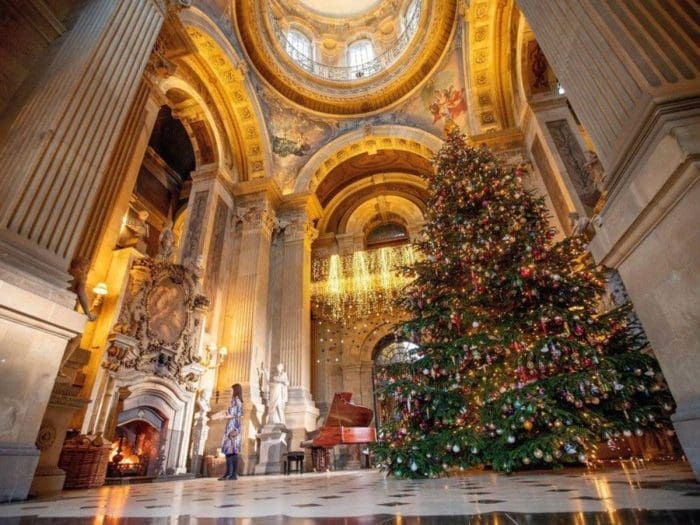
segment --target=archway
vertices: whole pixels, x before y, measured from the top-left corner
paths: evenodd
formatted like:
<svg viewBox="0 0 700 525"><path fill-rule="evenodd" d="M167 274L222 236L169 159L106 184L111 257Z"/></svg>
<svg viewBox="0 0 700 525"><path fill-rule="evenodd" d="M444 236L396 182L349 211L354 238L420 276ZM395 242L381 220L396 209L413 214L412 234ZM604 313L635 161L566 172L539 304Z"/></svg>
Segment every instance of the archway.
<svg viewBox="0 0 700 525"><path fill-rule="evenodd" d="M398 337L394 334L387 334L378 341L375 346L373 352L372 360L374 364L372 378L375 407L375 420L377 428L393 414L397 408L391 398L387 398L377 391L377 383L376 376L378 368L401 363L409 363L418 358L420 349L418 345L407 340Z"/></svg>

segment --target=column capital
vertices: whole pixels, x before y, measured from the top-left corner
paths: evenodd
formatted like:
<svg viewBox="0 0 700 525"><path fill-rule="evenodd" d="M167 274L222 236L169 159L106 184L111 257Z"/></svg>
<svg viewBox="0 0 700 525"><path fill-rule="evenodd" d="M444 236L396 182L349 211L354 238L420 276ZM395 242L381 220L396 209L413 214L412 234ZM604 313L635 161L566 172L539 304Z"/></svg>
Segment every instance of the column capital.
<svg viewBox="0 0 700 525"><path fill-rule="evenodd" d="M191 7L193 1L189 0L152 0L155 5L159 8L164 15L172 14L176 14L183 9Z"/></svg>
<svg viewBox="0 0 700 525"><path fill-rule="evenodd" d="M191 172L191 176L193 184L201 183L212 180L217 180L227 186L231 186L233 179L233 175L230 171L216 163L206 164Z"/></svg>
<svg viewBox="0 0 700 525"><path fill-rule="evenodd" d="M309 243L309 244L318 237L318 231L314 225L314 221L308 218L307 216L301 214L288 219L282 219L280 222L280 227L284 232L285 238L285 242L305 241Z"/></svg>
<svg viewBox="0 0 700 525"><path fill-rule="evenodd" d="M274 208L268 200L251 201L248 206L241 206L237 208L234 218L236 225L240 225L244 231L261 231L270 237L279 224Z"/></svg>
<svg viewBox="0 0 700 525"><path fill-rule="evenodd" d="M285 232L285 241L289 242L298 241L306 241L310 243L318 237L318 231L315 226L320 216L322 209L314 193L304 193L285 196L280 209L279 229Z"/></svg>

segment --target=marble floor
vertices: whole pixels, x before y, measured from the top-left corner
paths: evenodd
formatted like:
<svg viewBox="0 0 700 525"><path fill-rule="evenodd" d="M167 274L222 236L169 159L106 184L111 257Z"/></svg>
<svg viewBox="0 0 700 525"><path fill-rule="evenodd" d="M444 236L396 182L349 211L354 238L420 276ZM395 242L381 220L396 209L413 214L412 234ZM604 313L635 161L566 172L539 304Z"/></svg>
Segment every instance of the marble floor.
<svg viewBox="0 0 700 525"><path fill-rule="evenodd" d="M456 523L483 524L666 524L700 524L700 487L685 463L646 464L626 463L618 467L601 470L568 469L556 472L519 473L511 476L478 471L444 479L411 481L388 478L373 470L280 476L241 477L236 481L219 481L209 478L147 484L105 487L93 490L67 491L57 497L0 505L0 524L171 524L299 525L324 524L366 525L370 524L423 525Z"/></svg>

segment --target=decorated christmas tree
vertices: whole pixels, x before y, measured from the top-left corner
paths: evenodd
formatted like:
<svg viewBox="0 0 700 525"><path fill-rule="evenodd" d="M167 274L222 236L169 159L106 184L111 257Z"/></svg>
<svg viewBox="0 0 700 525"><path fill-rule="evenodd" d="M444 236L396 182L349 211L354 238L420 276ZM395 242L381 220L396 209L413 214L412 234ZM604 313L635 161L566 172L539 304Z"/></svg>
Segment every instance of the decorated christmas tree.
<svg viewBox="0 0 700 525"><path fill-rule="evenodd" d="M544 200L523 187L521 169L503 170L487 147L472 148L461 133L452 130L435 160L435 172L426 175L430 193L422 239L416 245L422 257L407 271L414 279L400 301L410 320L401 325L396 335L420 346L414 358L378 370L378 395L392 406L392 417L382 422L375 451L379 466L399 477L433 477L455 468L484 464L501 471L584 462L594 455L596 446L619 435L670 428L668 415L673 406L643 335L631 325L624 309L601 314L602 275L594 268L582 237L572 237L554 244Z"/></svg>

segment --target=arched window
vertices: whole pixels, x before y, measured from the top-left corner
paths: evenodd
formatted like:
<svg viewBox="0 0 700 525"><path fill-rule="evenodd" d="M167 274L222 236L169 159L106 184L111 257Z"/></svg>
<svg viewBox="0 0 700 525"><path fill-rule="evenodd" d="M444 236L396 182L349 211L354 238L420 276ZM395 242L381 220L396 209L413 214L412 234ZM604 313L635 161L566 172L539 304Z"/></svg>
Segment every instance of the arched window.
<svg viewBox="0 0 700 525"><path fill-rule="evenodd" d="M420 347L414 343L406 340L400 339L389 333L381 339L376 345L373 354L374 365L373 386L376 393L378 384L376 375L379 368L401 363L411 363L421 357ZM375 419L378 427L383 422L397 415L397 408L393 399L383 395L375 395Z"/></svg>
<svg viewBox="0 0 700 525"><path fill-rule="evenodd" d="M355 77L361 77L370 70L366 71L367 67L367 64L373 60L374 56L374 52L372 42L367 39L358 40L349 45L347 51L347 64L351 69Z"/></svg>
<svg viewBox="0 0 700 525"><path fill-rule="evenodd" d="M420 347L414 343L404 340L398 340L392 335L384 337L375 348L375 355L374 359L376 366L380 367L398 363L409 363L416 360L419 356L419 351Z"/></svg>
<svg viewBox="0 0 700 525"><path fill-rule="evenodd" d="M366 236L366 244L368 248L375 248L381 246L401 244L408 242L409 238L406 229L403 225L393 222L379 224L371 229Z"/></svg>
<svg viewBox="0 0 700 525"><path fill-rule="evenodd" d="M307 36L298 30L294 29L290 29L287 33L286 44L286 51L289 56L303 67L310 68L313 55L312 42Z"/></svg>

